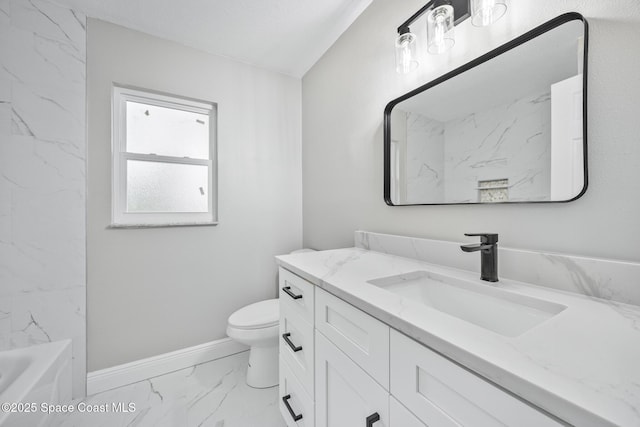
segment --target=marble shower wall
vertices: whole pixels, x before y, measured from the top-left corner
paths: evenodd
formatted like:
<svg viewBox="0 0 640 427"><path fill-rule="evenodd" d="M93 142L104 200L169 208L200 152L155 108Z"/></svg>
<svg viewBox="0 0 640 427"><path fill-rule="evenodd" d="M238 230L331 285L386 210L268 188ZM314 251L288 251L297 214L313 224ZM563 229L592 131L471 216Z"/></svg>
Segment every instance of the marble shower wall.
<svg viewBox="0 0 640 427"><path fill-rule="evenodd" d="M73 339L73 355L74 397L83 396L85 391L85 286L86 282L85 223L85 80L85 15L44 0L0 0L0 350L26 346L68 338Z"/></svg>
<svg viewBox="0 0 640 427"><path fill-rule="evenodd" d="M529 96L480 112L476 112L457 119L441 122L416 113L403 113L406 119L406 203L440 203L445 200L449 202L477 202L479 181L508 179L509 201L536 200L549 200L550 188L551 93L547 91Z"/></svg>
<svg viewBox="0 0 640 427"><path fill-rule="evenodd" d="M449 121L445 125L445 191L447 199L452 202L478 201L478 181L508 179L510 201L535 200L549 200L550 194L551 93L547 91L543 93L534 94L488 110L471 114L461 118Z"/></svg>

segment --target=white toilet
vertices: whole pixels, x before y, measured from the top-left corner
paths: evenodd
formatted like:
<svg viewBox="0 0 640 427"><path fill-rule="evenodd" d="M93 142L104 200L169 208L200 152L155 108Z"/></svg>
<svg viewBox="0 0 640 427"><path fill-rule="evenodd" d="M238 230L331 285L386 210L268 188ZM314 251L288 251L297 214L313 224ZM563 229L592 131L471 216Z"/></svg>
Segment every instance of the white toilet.
<svg viewBox="0 0 640 427"><path fill-rule="evenodd" d="M272 299L259 302L243 307L232 314L228 320L227 335L233 339L250 347L250 354L246 379L249 386L256 388L265 388L274 386L278 384L278 341L279 319L279 299Z"/></svg>
<svg viewBox="0 0 640 427"><path fill-rule="evenodd" d="M227 335L233 339L250 347L250 354L246 379L248 386L256 388L266 388L278 385L278 371L279 343L278 339L279 323L279 299L270 299L251 304L236 311L228 318ZM310 249L302 249L291 252L291 254L314 251Z"/></svg>

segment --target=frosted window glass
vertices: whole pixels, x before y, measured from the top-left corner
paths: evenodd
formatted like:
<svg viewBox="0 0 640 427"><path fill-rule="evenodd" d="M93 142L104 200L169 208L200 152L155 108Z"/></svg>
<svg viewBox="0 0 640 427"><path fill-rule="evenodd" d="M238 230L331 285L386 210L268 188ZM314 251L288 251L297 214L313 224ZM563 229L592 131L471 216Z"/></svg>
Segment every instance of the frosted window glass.
<svg viewBox="0 0 640 427"><path fill-rule="evenodd" d="M209 115L197 113L127 101L126 106L126 151L135 153L160 155L167 156L209 159Z"/></svg>
<svg viewBox="0 0 640 427"><path fill-rule="evenodd" d="M209 189L208 166L173 163L154 162L133 160L127 160L127 212L166 212L170 213L179 212L208 212L208 193Z"/></svg>

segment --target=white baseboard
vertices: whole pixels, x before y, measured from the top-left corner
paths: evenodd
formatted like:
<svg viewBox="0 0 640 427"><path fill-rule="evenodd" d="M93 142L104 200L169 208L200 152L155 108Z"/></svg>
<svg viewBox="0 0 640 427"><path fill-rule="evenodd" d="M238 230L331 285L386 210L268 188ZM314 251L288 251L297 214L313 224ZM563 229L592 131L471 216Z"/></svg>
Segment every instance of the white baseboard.
<svg viewBox="0 0 640 427"><path fill-rule="evenodd" d="M87 395L91 395L172 372L248 350L247 346L238 343L227 337L222 339L175 351L88 373L87 378Z"/></svg>

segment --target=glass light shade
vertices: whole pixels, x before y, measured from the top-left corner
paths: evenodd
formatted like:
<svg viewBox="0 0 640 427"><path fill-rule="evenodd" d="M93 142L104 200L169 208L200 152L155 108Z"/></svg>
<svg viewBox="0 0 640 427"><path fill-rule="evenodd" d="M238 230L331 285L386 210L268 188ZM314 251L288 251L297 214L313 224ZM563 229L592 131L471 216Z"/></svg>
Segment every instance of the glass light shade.
<svg viewBox="0 0 640 427"><path fill-rule="evenodd" d="M471 21L473 26L482 27L487 26L492 24L501 18L505 14L507 9L506 0L471 0Z"/></svg>
<svg viewBox="0 0 640 427"><path fill-rule="evenodd" d="M427 16L427 36L428 52L432 54L440 54L445 52L453 47L455 43L454 24L454 8L450 5L441 5L430 11Z"/></svg>
<svg viewBox="0 0 640 427"><path fill-rule="evenodd" d="M419 63L417 60L416 36L413 34L408 32L399 35L396 39L395 46L396 70L399 74L406 74L414 70L418 67Z"/></svg>

